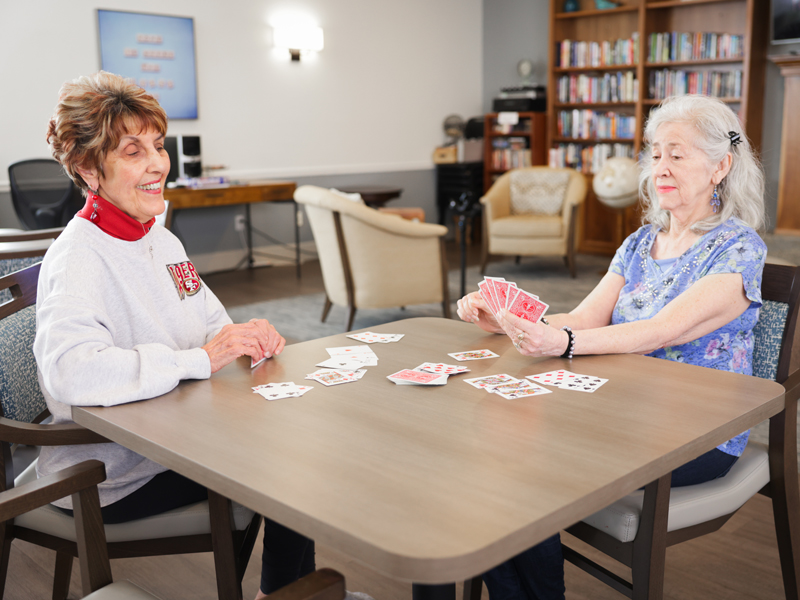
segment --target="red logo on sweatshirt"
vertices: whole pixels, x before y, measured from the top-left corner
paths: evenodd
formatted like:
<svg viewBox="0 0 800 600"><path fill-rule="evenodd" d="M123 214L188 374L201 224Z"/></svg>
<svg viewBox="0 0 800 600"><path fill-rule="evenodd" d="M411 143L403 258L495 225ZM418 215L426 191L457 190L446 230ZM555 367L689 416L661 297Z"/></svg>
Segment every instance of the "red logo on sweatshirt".
<svg viewBox="0 0 800 600"><path fill-rule="evenodd" d="M180 299L183 300L186 295L191 296L197 293L202 286L202 282L193 265L189 260L185 262L166 266L176 286Z"/></svg>

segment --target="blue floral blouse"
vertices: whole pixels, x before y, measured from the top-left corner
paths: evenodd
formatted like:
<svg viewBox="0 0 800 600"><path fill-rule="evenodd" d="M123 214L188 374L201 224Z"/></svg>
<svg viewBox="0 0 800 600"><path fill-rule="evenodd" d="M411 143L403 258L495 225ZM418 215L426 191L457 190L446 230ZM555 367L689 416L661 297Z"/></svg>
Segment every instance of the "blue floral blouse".
<svg viewBox="0 0 800 600"><path fill-rule="evenodd" d="M659 229L650 225L642 227L627 238L616 253L608 270L624 277L625 283L612 314L612 325L651 318L665 306L703 276L723 273L741 273L746 297L752 302L742 315L715 331L691 342L654 351L649 356L748 375L752 375L753 329L757 322L761 303L761 282L767 247L757 233L738 219L731 219L703 235L695 244L668 267L662 269L651 256L651 250ZM749 430L717 447L720 451L737 456L742 454L749 435Z"/></svg>

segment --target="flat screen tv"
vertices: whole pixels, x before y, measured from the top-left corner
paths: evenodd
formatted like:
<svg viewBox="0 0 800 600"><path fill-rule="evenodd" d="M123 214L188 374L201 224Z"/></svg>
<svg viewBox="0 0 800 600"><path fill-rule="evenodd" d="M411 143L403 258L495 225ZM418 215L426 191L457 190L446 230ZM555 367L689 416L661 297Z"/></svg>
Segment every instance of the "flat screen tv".
<svg viewBox="0 0 800 600"><path fill-rule="evenodd" d="M193 18L97 9L101 68L124 77L144 88L158 100L170 119L198 119L198 109L195 58L194 25Z"/></svg>
<svg viewBox="0 0 800 600"><path fill-rule="evenodd" d="M772 42L776 44L800 42L800 0L771 0L772 12Z"/></svg>

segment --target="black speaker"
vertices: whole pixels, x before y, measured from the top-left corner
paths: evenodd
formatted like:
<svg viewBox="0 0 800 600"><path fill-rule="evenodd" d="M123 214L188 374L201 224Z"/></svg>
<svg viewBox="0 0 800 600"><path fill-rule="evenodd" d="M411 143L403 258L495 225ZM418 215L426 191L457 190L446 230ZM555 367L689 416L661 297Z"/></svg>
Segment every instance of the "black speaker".
<svg viewBox="0 0 800 600"><path fill-rule="evenodd" d="M177 141L178 149L178 156L181 176L189 178L202 176L202 166L200 144L200 136L178 136Z"/></svg>
<svg viewBox="0 0 800 600"><path fill-rule="evenodd" d="M167 183L176 181L179 176L179 165L177 147L177 138L173 136L166 136L164 139L164 147L167 152L170 162L170 170L166 180Z"/></svg>

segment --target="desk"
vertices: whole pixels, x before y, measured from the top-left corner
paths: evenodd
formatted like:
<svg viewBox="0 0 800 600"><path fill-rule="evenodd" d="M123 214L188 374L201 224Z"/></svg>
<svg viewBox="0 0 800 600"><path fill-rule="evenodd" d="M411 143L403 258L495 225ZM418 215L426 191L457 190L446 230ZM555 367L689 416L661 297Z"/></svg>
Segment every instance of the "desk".
<svg viewBox="0 0 800 600"><path fill-rule="evenodd" d="M165 199L169 201L171 210L181 210L195 208L223 206L245 204L247 251L247 259L248 267L252 268L253 264L252 233L250 204L264 202L293 202L295 215L295 252L297 276L300 277L300 247L298 217L298 206L293 200L293 194L297 185L293 182L279 181L253 181L246 185L232 185L227 187L213 188L167 188L164 193Z"/></svg>
<svg viewBox="0 0 800 600"><path fill-rule="evenodd" d="M351 187L339 188L341 192L350 193L356 193L360 194L365 204L374 208L380 207L390 200L399 197L402 193L402 188L383 186L353 186Z"/></svg>
<svg viewBox="0 0 800 600"><path fill-rule="evenodd" d="M301 398L267 402L249 388L267 382L292 381L299 383L326 357L325 347L355 344L343 334L286 347L282 355L250 370L249 359L240 359L204 381L185 382L167 395L144 402L105 408L73 408L73 420L291 528L392 577L424 584L439 584L466 579L484 571L665 474L746 429L783 410L783 387L771 381L634 355L598 356L531 360L517 353L506 336L488 335L469 323L422 317L380 326L373 330L407 334L399 343L371 345L380 360L360 381L327 388L319 384ZM560 368L610 379L593 394L560 390L532 399L508 401L462 382L463 378L498 373L520 376ZM479 348L495 349L500 358L466 362L471 373L455 376L443 387L396 386L384 376L426 361L453 362L446 353ZM442 588L417 586L421 598ZM455 586L445 586L443 597L453 597Z"/></svg>

